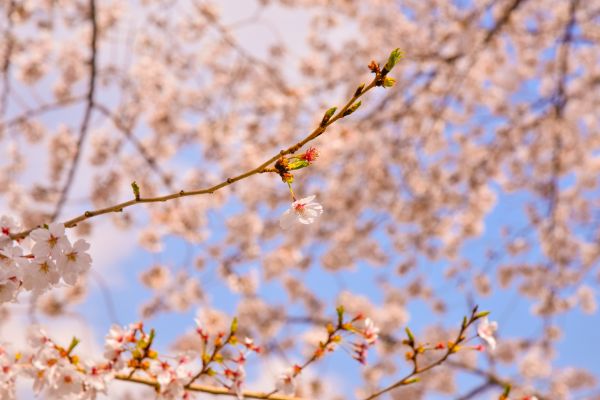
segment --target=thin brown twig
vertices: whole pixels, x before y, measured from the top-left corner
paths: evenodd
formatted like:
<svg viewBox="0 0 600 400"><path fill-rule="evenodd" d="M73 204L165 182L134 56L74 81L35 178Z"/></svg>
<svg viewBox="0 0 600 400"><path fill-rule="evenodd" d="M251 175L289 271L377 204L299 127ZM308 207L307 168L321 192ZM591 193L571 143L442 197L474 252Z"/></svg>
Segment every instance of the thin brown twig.
<svg viewBox="0 0 600 400"><path fill-rule="evenodd" d="M399 387L411 384L416 382L416 376L434 368L442 364L448 359L450 355L456 353L461 343L466 340L465 333L468 327L472 325L478 318L476 315L477 309L475 307L469 319L465 319L454 342L448 345L447 350L444 355L435 361L424 367L418 367L416 360L416 355L413 359L414 366L411 372L401 379L374 393L364 399L365 400L372 400Z"/></svg>
<svg viewBox="0 0 600 400"><path fill-rule="evenodd" d="M501 388L505 388L509 386L513 388L516 386L515 383L503 378L499 377L495 373L481 369L477 367L470 366L459 361L452 360L448 360L447 365L452 367L457 368L469 373L477 375L486 379L488 384ZM539 393L531 393L532 396L534 396L540 400L550 400L545 396Z"/></svg>
<svg viewBox="0 0 600 400"><path fill-rule="evenodd" d="M355 105L357 100L370 90L378 85L382 78L379 74L371 82L359 91L356 91L350 100L333 116L326 123L322 123L303 139L297 143L281 151L258 166L252 169L233 177L228 178L220 183L207 188L187 191L183 190L177 192L162 196L144 198L140 197L111 206L93 211L86 211L82 214L74 218L68 220L63 224L67 228L75 227L78 223L96 216L116 212L122 212L124 209L140 203L150 203L163 202L183 197L210 194L234 183L260 173L266 168L283 156L294 153L311 141L315 139L326 131L326 129L338 120L346 116L351 106ZM11 238L15 240L27 237L31 231L37 228L37 227L28 230L13 234L11 234Z"/></svg>
<svg viewBox="0 0 600 400"><path fill-rule="evenodd" d="M205 385L194 384L186 387L186 390L211 394L216 395L232 396L233 397L238 395L227 388ZM283 400L306 400L295 396L279 395L270 395L267 393L252 391L243 391L243 398L256 399ZM129 377L125 375L120 374L115 376L115 379L143 384L152 387L156 389L159 385L155 380L133 376Z"/></svg>

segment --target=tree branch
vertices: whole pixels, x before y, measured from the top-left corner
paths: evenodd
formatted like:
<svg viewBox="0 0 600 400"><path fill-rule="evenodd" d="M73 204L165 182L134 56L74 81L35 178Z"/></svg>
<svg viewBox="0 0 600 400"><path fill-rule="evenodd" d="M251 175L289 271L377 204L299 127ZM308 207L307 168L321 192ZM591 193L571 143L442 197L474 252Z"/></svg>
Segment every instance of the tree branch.
<svg viewBox="0 0 600 400"><path fill-rule="evenodd" d="M284 155L293 154L309 142L315 139L326 131L326 129L338 120L346 116L350 110L351 106L356 105L356 101L371 89L379 85L382 78L381 74L377 74L375 78L367 85L356 91L350 100L334 115L325 123L322 123L303 139L297 143L281 151L258 166L241 174L227 179L213 186L206 188L188 191L183 190L170 194L162 196L145 198L141 197L137 198L104 208L91 211L86 211L80 215L64 222L64 227L69 228L74 227L78 223L96 216L116 212L122 212L124 209L140 203L150 203L163 202L183 197L210 194L234 183L260 173L266 168ZM31 231L37 228L37 227L10 235L13 240L21 239L27 237Z"/></svg>
<svg viewBox="0 0 600 400"><path fill-rule="evenodd" d="M60 214L68 196L68 193L72 184L82 151L83 144L88 131L89 124L94 104L94 98L96 81L97 65L97 42L98 30L96 18L96 7L95 0L89 0L89 18L92 29L90 45L91 57L89 62L90 66L90 75L87 96L87 102L79 132L79 136L71 166L68 172L66 181L61 192L59 200L51 217L51 221L55 221Z"/></svg>
<svg viewBox="0 0 600 400"><path fill-rule="evenodd" d="M227 388L205 385L194 384L186 387L186 390L211 394L236 397L236 393ZM305 400L305 399L292 396L280 395L251 391L243 391L243 398L254 399L285 400ZM134 376L120 375L116 375L115 379L137 383L157 388L159 384L153 380Z"/></svg>
<svg viewBox="0 0 600 400"><path fill-rule="evenodd" d="M115 115L111 112L109 108L101 104L95 103L94 107L111 120L114 126L124 134L126 138L130 141L145 161L148 166L158 175L166 188L172 189L171 183L171 179L158 165L154 157L150 155L143 145L135 136L129 127L128 127Z"/></svg>

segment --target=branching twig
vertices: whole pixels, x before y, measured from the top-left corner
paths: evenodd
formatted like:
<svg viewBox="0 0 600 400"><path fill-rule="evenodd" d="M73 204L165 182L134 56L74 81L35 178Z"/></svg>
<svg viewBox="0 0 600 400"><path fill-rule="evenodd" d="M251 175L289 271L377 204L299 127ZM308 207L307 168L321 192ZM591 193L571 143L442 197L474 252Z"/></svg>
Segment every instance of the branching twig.
<svg viewBox="0 0 600 400"><path fill-rule="evenodd" d="M414 366L412 371L401 379L363 399L365 400L372 400L399 387L411 384L416 382L416 376L434 368L442 364L448 359L450 355L457 352L461 343L466 340L465 334L467 329L472 323L478 319L477 313L477 308L475 308L471 314L470 319L465 318L462 324L456 339L454 342L449 343L448 347L444 355L437 360L424 367L419 367L416 361L416 352L412 360ZM414 339L412 338L412 334L409 333L409 343L412 343L411 347L414 347Z"/></svg>

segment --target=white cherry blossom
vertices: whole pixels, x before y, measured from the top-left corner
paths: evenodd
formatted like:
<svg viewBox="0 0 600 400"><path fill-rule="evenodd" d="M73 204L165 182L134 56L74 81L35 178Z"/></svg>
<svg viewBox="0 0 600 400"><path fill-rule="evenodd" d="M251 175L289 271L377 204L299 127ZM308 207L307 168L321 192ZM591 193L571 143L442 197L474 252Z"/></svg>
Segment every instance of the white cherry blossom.
<svg viewBox="0 0 600 400"><path fill-rule="evenodd" d="M23 279L23 285L26 290L29 290L39 294L43 292L52 286L57 284L60 279L60 274L57 266L54 260L46 256L36 255L32 261L24 268Z"/></svg>
<svg viewBox="0 0 600 400"><path fill-rule="evenodd" d="M498 325L496 321L490 322L487 316L479 322L477 329L478 336L487 342L491 349L494 350L496 346L496 340L493 334L496 332Z"/></svg>
<svg viewBox="0 0 600 400"><path fill-rule="evenodd" d="M57 258L63 250L67 247L69 243L68 239L65 235L65 229L63 223L53 223L48 226L48 229L42 228L38 228L31 232L30 236L35 242L31 252L35 255L50 255Z"/></svg>
<svg viewBox="0 0 600 400"><path fill-rule="evenodd" d="M294 374L294 368L289 368L280 375L277 381L276 386L277 391L287 395L293 395L296 390L296 382Z"/></svg>
<svg viewBox="0 0 600 400"><path fill-rule="evenodd" d="M315 220L318 217L323 213L323 208L321 204L313 201L317 195L312 195L293 202L289 209L284 212L280 219L280 226L284 229L288 229L296 222L303 224L312 224Z"/></svg>
<svg viewBox="0 0 600 400"><path fill-rule="evenodd" d="M85 252L90 248L90 244L81 239L79 239L72 245L68 242L63 250L64 252L59 256L57 264L64 282L70 285L74 285L80 275L88 271L91 266L91 256Z"/></svg>

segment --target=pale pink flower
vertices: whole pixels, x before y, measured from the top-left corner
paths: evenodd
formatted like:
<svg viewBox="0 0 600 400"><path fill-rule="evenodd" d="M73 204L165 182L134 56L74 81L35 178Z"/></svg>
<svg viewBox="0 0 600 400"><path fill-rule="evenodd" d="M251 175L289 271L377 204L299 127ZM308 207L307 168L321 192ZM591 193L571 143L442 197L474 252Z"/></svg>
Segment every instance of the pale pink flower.
<svg viewBox="0 0 600 400"><path fill-rule="evenodd" d="M479 324L477 330L478 336L487 342L491 349L494 350L496 346L496 340L493 336L497 329L498 325L496 321L489 322L488 317L484 317Z"/></svg>
<svg viewBox="0 0 600 400"><path fill-rule="evenodd" d="M154 376L157 382L163 387L170 383L173 378L175 374L169 363L165 361L157 360L150 360L149 370Z"/></svg>
<svg viewBox="0 0 600 400"><path fill-rule="evenodd" d="M59 256L62 251L66 248L69 243L68 239L65 235L65 229L63 223L53 223L48 226L48 229L42 228L38 228L31 232L30 236L35 242L35 243L32 249L32 253L37 256L44 256L51 255L56 258Z"/></svg>
<svg viewBox="0 0 600 400"><path fill-rule="evenodd" d="M293 225L296 221L302 224L310 224L314 222L316 218L322 214L323 210L322 205L316 202L313 202L316 196L312 195L293 202L291 206L280 218L280 225L283 229L287 229Z"/></svg>
<svg viewBox="0 0 600 400"><path fill-rule="evenodd" d="M12 240L9 235L18 231L18 226L14 219L10 217L6 216L0 216L0 249L10 244Z"/></svg>
<svg viewBox="0 0 600 400"><path fill-rule="evenodd" d="M296 383L295 379L294 368L288 368L285 372L280 375L277 381L276 386L276 390L286 395L293 395L296 390Z"/></svg>
<svg viewBox="0 0 600 400"><path fill-rule="evenodd" d="M29 264L25 266L23 276L23 287L28 290L38 293L42 293L50 287L58 283L60 279L60 275L55 262L46 256L36 255L34 259Z"/></svg>
<svg viewBox="0 0 600 400"><path fill-rule="evenodd" d="M85 392L80 395L85 399L96 399L99 392L100 393L107 394L107 381L113 378L114 374L112 370L92 365L90 365L85 376L84 383Z"/></svg>
<svg viewBox="0 0 600 400"><path fill-rule="evenodd" d="M86 252L90 246L86 241L79 239L73 245L67 243L62 253L58 258L57 264L62 276L64 282L70 285L74 285L80 275L88 271L91 265L91 256Z"/></svg>
<svg viewBox="0 0 600 400"><path fill-rule="evenodd" d="M125 329L119 325L113 324L105 338L104 353L104 357L109 360L113 360L117 359L124 350L132 335L131 331Z"/></svg>
<svg viewBox="0 0 600 400"><path fill-rule="evenodd" d="M8 354L4 348L0 345L0 398L8 400L12 400L16 398L16 393L15 386L17 374L16 366L14 360L14 355Z"/></svg>
<svg viewBox="0 0 600 400"><path fill-rule="evenodd" d="M371 345L375 343L378 337L380 330L379 328L375 326L373 321L369 318L367 318L364 323L365 325L365 329L363 333L367 344Z"/></svg>

